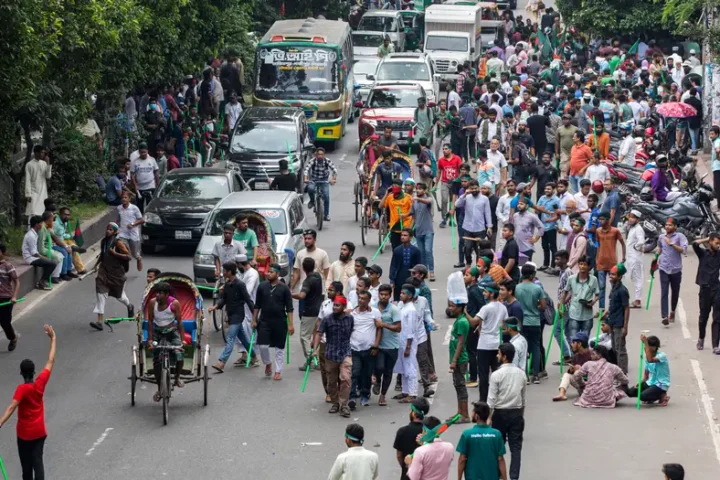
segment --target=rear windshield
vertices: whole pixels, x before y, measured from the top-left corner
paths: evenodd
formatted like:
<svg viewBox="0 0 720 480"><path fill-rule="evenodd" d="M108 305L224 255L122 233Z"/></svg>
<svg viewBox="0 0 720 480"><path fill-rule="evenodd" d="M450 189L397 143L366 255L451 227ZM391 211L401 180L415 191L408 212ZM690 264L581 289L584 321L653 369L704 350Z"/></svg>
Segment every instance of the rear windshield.
<svg viewBox="0 0 720 480"><path fill-rule="evenodd" d="M248 212L248 209L224 209L215 211L209 224L207 234L213 236L222 236L224 225L228 223L232 223L236 217ZM279 235L287 234L287 224L285 212L281 209L258 209L253 211L261 214L268 222L274 234Z"/></svg>

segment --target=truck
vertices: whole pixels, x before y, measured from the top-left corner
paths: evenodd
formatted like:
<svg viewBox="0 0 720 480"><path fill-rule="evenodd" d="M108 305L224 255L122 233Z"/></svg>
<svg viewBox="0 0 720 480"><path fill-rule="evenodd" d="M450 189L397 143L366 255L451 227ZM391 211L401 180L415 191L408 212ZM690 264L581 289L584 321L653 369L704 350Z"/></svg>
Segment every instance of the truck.
<svg viewBox="0 0 720 480"><path fill-rule="evenodd" d="M455 5L442 4L429 6L425 12L425 37L424 52L428 54L430 58L436 73L440 76L441 86L458 79L457 66L469 61L474 64L478 61L482 46L481 33L482 7L478 5Z"/></svg>

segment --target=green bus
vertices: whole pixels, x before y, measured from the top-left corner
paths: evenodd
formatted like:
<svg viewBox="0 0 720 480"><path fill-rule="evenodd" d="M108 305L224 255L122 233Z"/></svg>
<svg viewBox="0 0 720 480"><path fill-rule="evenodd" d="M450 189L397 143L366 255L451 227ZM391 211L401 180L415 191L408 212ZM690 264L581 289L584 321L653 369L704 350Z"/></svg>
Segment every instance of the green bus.
<svg viewBox="0 0 720 480"><path fill-rule="evenodd" d="M353 52L351 30L348 22L309 18L302 20L287 20L275 22L257 45L255 59L253 104L260 106L278 106L302 108L316 140L334 143L345 134L347 119L351 116L353 89Z"/></svg>

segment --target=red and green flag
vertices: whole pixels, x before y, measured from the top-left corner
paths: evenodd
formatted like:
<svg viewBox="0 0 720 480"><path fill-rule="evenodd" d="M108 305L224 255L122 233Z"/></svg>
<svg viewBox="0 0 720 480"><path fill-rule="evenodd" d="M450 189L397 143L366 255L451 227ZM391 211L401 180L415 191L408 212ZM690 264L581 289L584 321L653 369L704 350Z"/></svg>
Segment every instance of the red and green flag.
<svg viewBox="0 0 720 480"><path fill-rule="evenodd" d="M658 270L658 254L655 254L651 263L650 272L651 277L655 278L654 277L655 272Z"/></svg>
<svg viewBox="0 0 720 480"><path fill-rule="evenodd" d="M77 218L75 226L73 239L75 243L78 247L82 247L84 243L84 241L82 233L80 226L80 220L78 219Z"/></svg>

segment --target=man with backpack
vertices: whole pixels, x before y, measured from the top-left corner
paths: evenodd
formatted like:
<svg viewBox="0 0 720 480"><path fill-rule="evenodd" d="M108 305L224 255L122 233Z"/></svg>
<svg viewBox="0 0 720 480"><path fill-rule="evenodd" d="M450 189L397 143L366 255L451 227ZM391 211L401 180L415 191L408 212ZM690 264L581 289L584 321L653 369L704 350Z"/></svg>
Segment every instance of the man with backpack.
<svg viewBox="0 0 720 480"><path fill-rule="evenodd" d="M530 156L527 146L522 142L519 133L513 132L511 139L511 155L508 163L514 167L512 177L516 184L528 182L530 178L536 176L536 164Z"/></svg>

